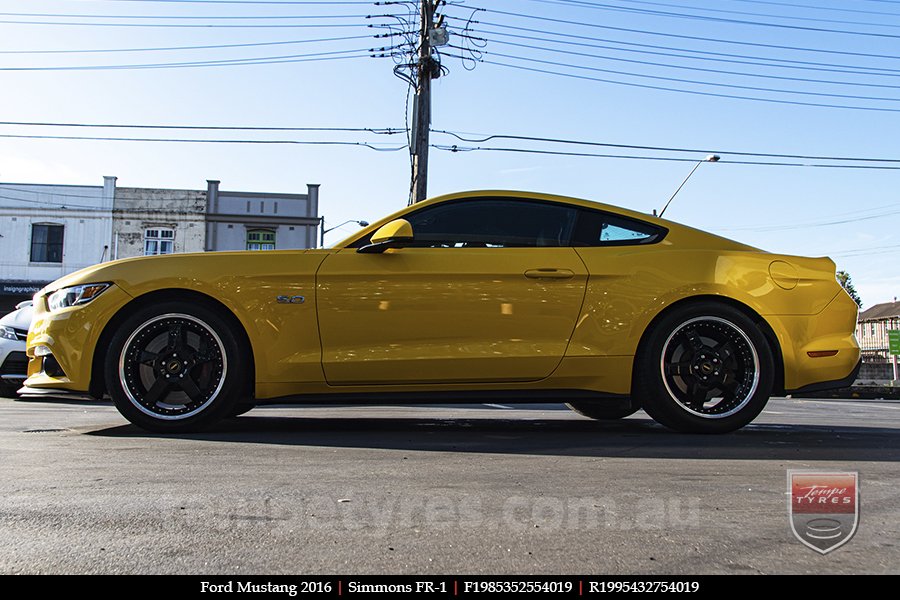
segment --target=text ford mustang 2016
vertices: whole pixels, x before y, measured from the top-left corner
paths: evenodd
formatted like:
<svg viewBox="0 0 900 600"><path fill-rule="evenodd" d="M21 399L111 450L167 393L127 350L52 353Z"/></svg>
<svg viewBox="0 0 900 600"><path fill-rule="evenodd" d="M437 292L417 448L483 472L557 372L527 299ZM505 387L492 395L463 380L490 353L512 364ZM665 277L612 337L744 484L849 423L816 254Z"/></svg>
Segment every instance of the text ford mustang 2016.
<svg viewBox="0 0 900 600"><path fill-rule="evenodd" d="M35 314L26 345L29 361L25 395L73 393L110 396L125 418L148 430L174 432L196 430L265 402L483 401L499 398L516 401L564 401L581 414L598 419L619 419L642 408L658 422L680 431L719 433L743 427L761 412L770 395L849 385L859 366L859 349L853 334L858 308L835 280L835 264L829 259L777 255L648 215L588 201L534 193L487 191L448 195L417 204L379 221L331 249L187 254L121 260L90 267L55 281L35 296Z"/></svg>

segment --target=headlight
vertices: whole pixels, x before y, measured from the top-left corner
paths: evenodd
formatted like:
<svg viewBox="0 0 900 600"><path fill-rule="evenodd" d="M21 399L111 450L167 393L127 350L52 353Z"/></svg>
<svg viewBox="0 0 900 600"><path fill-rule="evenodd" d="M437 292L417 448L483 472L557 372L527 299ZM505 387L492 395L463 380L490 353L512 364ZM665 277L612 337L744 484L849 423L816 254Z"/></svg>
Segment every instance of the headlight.
<svg viewBox="0 0 900 600"><path fill-rule="evenodd" d="M50 294L47 300L49 310L53 312L67 307L85 304L89 302L98 296L109 287L110 283L97 283L74 286L60 289Z"/></svg>
<svg viewBox="0 0 900 600"><path fill-rule="evenodd" d="M14 329L10 327L6 326L0 326L0 338L5 339L14 340L18 340Z"/></svg>

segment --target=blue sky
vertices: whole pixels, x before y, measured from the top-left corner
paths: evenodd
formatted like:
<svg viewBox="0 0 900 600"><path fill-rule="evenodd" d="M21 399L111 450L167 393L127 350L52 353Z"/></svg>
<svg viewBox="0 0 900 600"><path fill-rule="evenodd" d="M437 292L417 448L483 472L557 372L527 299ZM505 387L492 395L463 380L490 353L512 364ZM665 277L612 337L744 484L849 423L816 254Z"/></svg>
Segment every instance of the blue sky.
<svg viewBox="0 0 900 600"><path fill-rule="evenodd" d="M876 0L817 2L810 0L465 0L443 8L453 45L484 44L480 56L459 48L445 48L442 63L450 72L434 82L433 129L486 135L501 134L692 150L678 153L495 139L477 144L433 133L434 144L679 158L690 162L716 151L723 161L701 166L666 213L666 217L776 252L832 256L839 268L849 270L866 306L894 299L900 289L900 201L897 197L900 171L734 164L738 161L900 166L900 162L869 163L739 156L736 152L831 157L900 158L900 5ZM398 22L405 6L367 3L157 1L123 0L6 0L0 8L0 77L3 81L0 120L24 122L369 128L405 128L407 85L392 73L392 59L367 57L367 49L390 42L365 36L388 31L369 24ZM223 189L303 193L306 183L321 183L321 210L330 226L349 219L373 220L406 205L409 185L409 154L342 145L213 144L0 138L0 181L100 185L103 175L118 175L119 185L203 189L206 179L221 179ZM593 199L647 212L661 207L695 163L488 151L450 152L432 148L429 195L469 189L504 188L543 191ZM164 131L0 125L0 135L52 135L367 142L389 149L403 146L404 136L348 132ZM360 56L335 60L232 65L211 67L82 69L86 67L255 59L293 61L311 58ZM263 43L267 46L166 50L145 49ZM356 226L346 226L328 236L331 243ZM466 63L451 54L482 59Z"/></svg>

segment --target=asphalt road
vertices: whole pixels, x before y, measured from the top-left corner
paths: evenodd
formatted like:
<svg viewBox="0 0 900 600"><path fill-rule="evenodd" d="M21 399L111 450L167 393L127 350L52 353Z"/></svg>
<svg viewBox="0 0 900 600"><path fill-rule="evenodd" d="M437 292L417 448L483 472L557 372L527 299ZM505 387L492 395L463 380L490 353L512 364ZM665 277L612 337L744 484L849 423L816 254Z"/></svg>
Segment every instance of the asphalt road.
<svg viewBox="0 0 900 600"><path fill-rule="evenodd" d="M150 435L127 424L109 404L0 400L0 573L84 573L357 574L378 573L485 574L899 573L900 564L900 401L772 400L765 414L753 425L725 437L672 434L640 414L615 423L595 423L557 406L273 407L256 409L205 434L181 436ZM787 522L786 469L859 471L862 509L857 534L848 544L823 557L796 541Z"/></svg>

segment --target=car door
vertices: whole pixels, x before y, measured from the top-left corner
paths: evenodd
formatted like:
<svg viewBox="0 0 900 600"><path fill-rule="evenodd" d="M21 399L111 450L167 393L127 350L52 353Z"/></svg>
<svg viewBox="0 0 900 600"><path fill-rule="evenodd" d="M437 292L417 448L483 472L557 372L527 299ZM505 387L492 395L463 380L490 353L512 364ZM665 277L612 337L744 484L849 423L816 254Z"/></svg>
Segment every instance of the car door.
<svg viewBox="0 0 900 600"><path fill-rule="evenodd" d="M329 385L356 385L530 381L548 377L562 360L583 302L587 277L586 267L569 243L578 213L568 205L502 198L479 198L432 205L404 216L414 228L414 246L388 250L380 254L357 253L356 248L342 249L324 260L317 274L317 300L324 372Z"/></svg>

